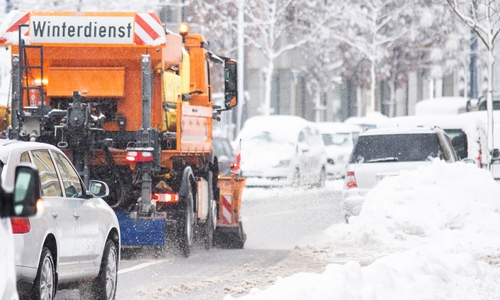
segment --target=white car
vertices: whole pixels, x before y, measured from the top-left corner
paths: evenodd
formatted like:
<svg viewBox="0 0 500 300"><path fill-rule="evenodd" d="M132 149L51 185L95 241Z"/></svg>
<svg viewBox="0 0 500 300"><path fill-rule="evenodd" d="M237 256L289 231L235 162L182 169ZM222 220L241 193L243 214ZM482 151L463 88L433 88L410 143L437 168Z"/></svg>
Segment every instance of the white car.
<svg viewBox="0 0 500 300"><path fill-rule="evenodd" d="M7 166L0 163L0 171L2 174L2 183L0 186L0 241L1 239L0 248L0 299L7 300L19 299L16 287L15 266L14 259L15 253L11 222L9 217L24 218L35 215L39 210L43 210L43 204L40 198L40 182L38 174L33 165L20 165L13 163L12 166ZM4 167L9 169L11 173L3 172Z"/></svg>
<svg viewBox="0 0 500 300"><path fill-rule="evenodd" d="M271 116L258 116L248 119L234 142L233 147L237 147L241 139L241 176L246 177L246 186L259 186L268 187L272 186L309 185L324 186L326 178L326 161L325 148L320 133L315 124L297 116L273 115Z"/></svg>
<svg viewBox="0 0 500 300"><path fill-rule="evenodd" d="M93 299L114 299L116 291L117 275L120 253L120 230L116 214L103 199L109 192L108 186L103 182L90 180L89 190L87 190L76 170L63 152L54 146L42 143L0 140L0 160L3 166L2 178L6 178L8 174L12 174L13 166L18 163L30 163L36 166L41 184L40 192L45 208L43 213L37 218L27 219L11 218L12 228L14 235L16 274L18 291L21 298L38 299L53 299L56 293L56 289L70 283L79 285L81 297Z"/></svg>
<svg viewBox="0 0 500 300"><path fill-rule="evenodd" d="M326 167L328 177L333 179L345 177L345 168L352 150L360 134L363 130L360 126L338 122L324 122L322 123L317 123L317 125L320 130L325 145L327 162Z"/></svg>
<svg viewBox="0 0 500 300"><path fill-rule="evenodd" d="M443 129L452 140L452 144L459 160L463 160L468 162L472 162L480 168L489 170L490 164L490 151L488 150L486 129L484 122L476 115L469 112L464 114L450 115L433 115L411 116L405 116L390 118L385 122L379 125L380 128L389 127L428 127L437 126Z"/></svg>
<svg viewBox="0 0 500 300"><path fill-rule="evenodd" d="M366 194L382 180L390 176L397 176L401 171L416 169L420 166L432 163L432 159L441 159L451 164L458 160L448 135L441 128L392 127L390 128L382 128L370 129L361 133L352 153L346 169L346 175L342 192L344 204L346 223L351 215L359 215Z"/></svg>

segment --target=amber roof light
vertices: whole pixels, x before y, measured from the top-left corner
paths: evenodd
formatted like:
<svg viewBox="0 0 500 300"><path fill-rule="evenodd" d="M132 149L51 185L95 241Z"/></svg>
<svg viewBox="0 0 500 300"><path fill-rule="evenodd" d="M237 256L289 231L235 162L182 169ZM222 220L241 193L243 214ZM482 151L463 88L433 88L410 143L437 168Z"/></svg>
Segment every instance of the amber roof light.
<svg viewBox="0 0 500 300"><path fill-rule="evenodd" d="M180 23L179 27L179 31L180 35L185 36L188 34L189 30L189 26L188 24L183 22L184 23Z"/></svg>

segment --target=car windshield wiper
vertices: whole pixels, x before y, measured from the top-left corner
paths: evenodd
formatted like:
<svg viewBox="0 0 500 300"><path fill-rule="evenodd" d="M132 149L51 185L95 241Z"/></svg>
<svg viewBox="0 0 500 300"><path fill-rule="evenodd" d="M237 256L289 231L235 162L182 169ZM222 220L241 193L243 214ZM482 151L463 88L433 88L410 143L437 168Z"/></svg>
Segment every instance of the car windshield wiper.
<svg viewBox="0 0 500 300"><path fill-rule="evenodd" d="M380 158L372 159L365 161L365 163L382 162L393 162L398 161L398 158L396 157L387 157L383 158Z"/></svg>

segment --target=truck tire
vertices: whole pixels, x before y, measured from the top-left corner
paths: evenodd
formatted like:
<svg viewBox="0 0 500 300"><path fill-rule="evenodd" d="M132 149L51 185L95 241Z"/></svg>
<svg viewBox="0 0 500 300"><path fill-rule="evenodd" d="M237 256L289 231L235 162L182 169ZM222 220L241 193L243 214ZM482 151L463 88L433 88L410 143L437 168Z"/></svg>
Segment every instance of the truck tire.
<svg viewBox="0 0 500 300"><path fill-rule="evenodd" d="M185 257L189 257L190 255L193 244L194 228L194 210L193 208L194 200L191 180L189 175L185 177L187 188L186 195L181 198L181 202L183 203L183 213L180 219L179 230L179 245L182 253Z"/></svg>
<svg viewBox="0 0 500 300"><path fill-rule="evenodd" d="M214 233L216 226L216 204L214 196L214 177L212 171L208 171L207 182L208 182L209 198L209 211L208 216L203 229L204 237L203 235L204 246L206 250L210 250L214 243Z"/></svg>
<svg viewBox="0 0 500 300"><path fill-rule="evenodd" d="M210 200L209 214L207 219L204 225L204 246L206 250L210 250L212 247L214 243L214 233L216 225L216 221L215 214L216 204L214 200Z"/></svg>

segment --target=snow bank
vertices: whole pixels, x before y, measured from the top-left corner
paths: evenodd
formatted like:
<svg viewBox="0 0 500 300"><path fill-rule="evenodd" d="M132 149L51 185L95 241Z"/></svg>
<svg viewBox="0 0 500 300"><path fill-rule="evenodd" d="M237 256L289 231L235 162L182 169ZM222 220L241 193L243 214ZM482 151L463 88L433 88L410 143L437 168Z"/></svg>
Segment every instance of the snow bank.
<svg viewBox="0 0 500 300"><path fill-rule="evenodd" d="M430 165L402 173L398 176L385 179L367 195L360 216L350 218L350 224L334 224L320 236L303 243L309 247L330 249L330 256L345 255L348 262L344 264L329 264L323 274L302 273L280 280L266 290L253 289L250 294L237 299L476 299L500 299L500 269L488 264L485 260L495 261L500 255L500 185L493 180L490 173L473 165L461 163L449 164L436 160ZM374 257L366 267L355 258L363 255ZM224 300L235 299L228 294Z"/></svg>

